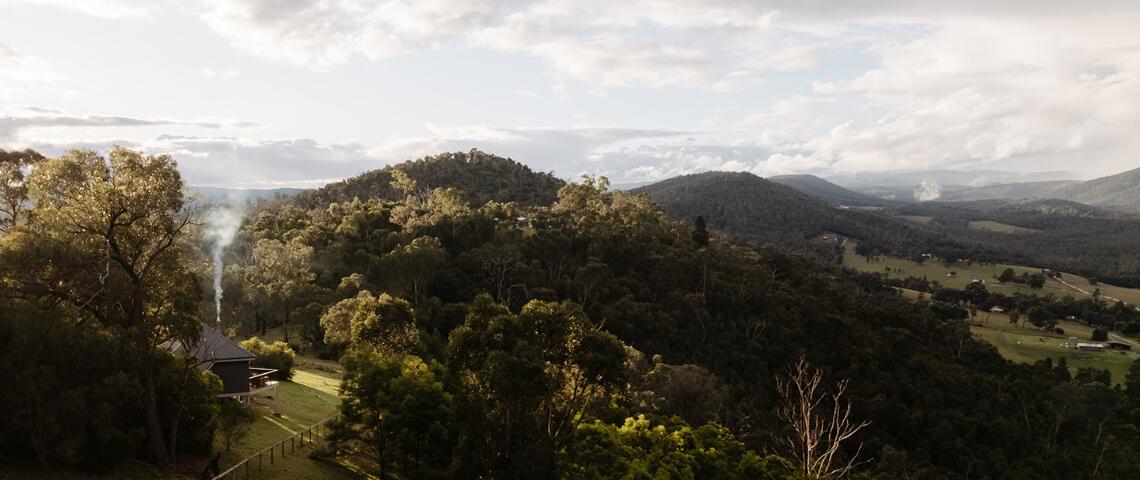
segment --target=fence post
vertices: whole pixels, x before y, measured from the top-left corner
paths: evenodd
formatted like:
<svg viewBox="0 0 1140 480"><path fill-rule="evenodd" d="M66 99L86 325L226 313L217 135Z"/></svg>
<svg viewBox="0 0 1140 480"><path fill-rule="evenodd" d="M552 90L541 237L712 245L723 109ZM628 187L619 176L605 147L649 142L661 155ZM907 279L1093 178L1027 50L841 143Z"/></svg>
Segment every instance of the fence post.
<svg viewBox="0 0 1140 480"><path fill-rule="evenodd" d="M275 449L271 447L270 450L270 460L271 466L274 462Z"/></svg>

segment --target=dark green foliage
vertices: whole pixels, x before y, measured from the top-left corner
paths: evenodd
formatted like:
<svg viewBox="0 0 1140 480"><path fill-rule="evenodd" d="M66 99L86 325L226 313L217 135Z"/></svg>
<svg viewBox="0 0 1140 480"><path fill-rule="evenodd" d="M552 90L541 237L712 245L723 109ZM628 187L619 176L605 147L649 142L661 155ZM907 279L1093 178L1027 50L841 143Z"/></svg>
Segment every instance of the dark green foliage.
<svg viewBox="0 0 1140 480"><path fill-rule="evenodd" d="M480 206L492 201L505 203L514 202L523 205L547 205L554 201L557 192L564 182L551 174L534 172L529 167L509 159L475 150L467 152L446 153L410 161L368 172L346 180L329 184L319 189L304 191L288 201L305 208L322 208L332 203L346 202L358 198L366 200L372 198L391 200L403 199L403 195L391 186L392 178L391 171L395 169L402 170L426 191L440 187L454 187L464 192L471 204Z"/></svg>
<svg viewBox="0 0 1140 480"><path fill-rule="evenodd" d="M253 337L240 343L243 348L254 354L256 358L252 362L252 366L256 367L278 369L272 377L281 380L292 379L294 362L296 354L288 345L280 341L269 343L257 337Z"/></svg>
<svg viewBox="0 0 1140 480"><path fill-rule="evenodd" d="M0 376L0 382L15 387L0 397L0 405L9 421L0 432L0 444L10 456L32 456L45 465L58 464L72 465L92 470L103 470L135 454L141 447L145 436L142 418L141 385L133 374L120 370L124 358L116 352L113 341L86 328L70 325L56 313L19 301L0 300ZM157 357L156 387L163 418L178 418L178 426L167 424L168 432L176 429L178 450L195 453L208 453L213 441L215 408L213 396L220 390L220 383L215 376L177 358L162 354ZM181 410L183 415L175 415L175 409Z"/></svg>
<svg viewBox="0 0 1140 480"><path fill-rule="evenodd" d="M739 479L790 480L798 478L793 466L785 460L774 456L762 457L749 450L724 427L713 423L694 428L682 422L676 422L666 425L654 425L644 415L636 418L627 418L621 426L595 422L579 426L567 450L568 454L561 473L561 478L620 479Z"/></svg>
<svg viewBox="0 0 1140 480"><path fill-rule="evenodd" d="M224 442L226 451L230 450L233 444L238 443L247 436L256 418L253 410L235 399L221 399L218 403L218 427Z"/></svg>
<svg viewBox="0 0 1140 480"><path fill-rule="evenodd" d="M970 335L963 305L982 310L999 303L1008 311L1039 306L1053 319L1079 305L1036 303L974 287L969 292L944 290L925 282L937 297L932 303L906 301L879 276L825 269L805 258L714 241L699 249L689 222L671 222L646 198L623 192L606 192L605 180L589 178L563 188L555 205L526 209L523 224L503 214L503 206L431 212L426 206L411 222L405 205L353 201L301 213L285 209L262 212L249 235L298 239L315 250L312 269L320 286L336 293L326 306L366 291L386 291L412 303L423 349L417 353L427 366L439 361L445 373L435 375L452 399L450 475L455 477L550 478L565 468L580 425L618 425L643 413L651 423L680 428L666 419L678 414L698 425L711 419L723 424L751 451L774 451L784 426L776 416L773 377L802 354L825 371L828 381L848 378L855 416L873 422L840 456L852 455L858 441L864 444L862 474L902 479L920 471L925 478L979 478L979 471L994 479L1081 477L1094 468L1108 437L1114 473L1137 466L1123 394L1103 386L1101 373L1087 372L1074 378L1063 364L1013 365ZM399 272L384 272L385 258L424 237L436 238L446 253L431 279L415 273L401 287ZM770 194L777 200L784 195L747 177L729 175L750 193L709 210L682 212L680 218L746 218ZM825 204L815 217L812 208L773 208L772 229L788 222L803 243L830 225L814 220L838 215ZM888 236L902 244L926 234L908 226ZM600 460L575 460L580 465L633 465L598 453ZM346 397L346 404L384 390L377 386ZM683 187L684 195L709 194L709 188ZM574 385L586 386L587 397L568 395ZM699 375L673 375L685 364ZM1096 312L1130 318L1107 307ZM926 245L957 247L934 238ZM707 388L711 396L696 395L693 388Z"/></svg>
<svg viewBox="0 0 1140 480"><path fill-rule="evenodd" d="M1108 331L1103 328L1097 328L1093 330L1091 336L1091 340L1096 341L1108 341Z"/></svg>
<svg viewBox="0 0 1140 480"><path fill-rule="evenodd" d="M5 413L6 427L0 430L0 440L9 454L33 456L45 465L55 463L72 464L91 469L106 468L134 453L140 447L145 432L134 417L142 406L136 401L138 385L134 379L114 368L115 356L105 354L113 349L108 341L90 331L70 329L59 315L24 303L6 301L0 305L0 366L0 380L11 387L0 398L0 407Z"/></svg>
<svg viewBox="0 0 1140 480"><path fill-rule="evenodd" d="M692 238L697 245L701 247L707 247L709 242L709 234L706 222L703 216L697 216L694 223Z"/></svg>
<svg viewBox="0 0 1140 480"><path fill-rule="evenodd" d="M376 462L381 479L395 473L400 478L449 478L450 461L455 442L453 395L445 390L442 382L443 368L437 363L428 364L414 356L385 355L370 346L361 345L349 349L342 361L346 370L340 394L346 399L341 408L342 416L333 426L331 449L337 453L360 453Z"/></svg>

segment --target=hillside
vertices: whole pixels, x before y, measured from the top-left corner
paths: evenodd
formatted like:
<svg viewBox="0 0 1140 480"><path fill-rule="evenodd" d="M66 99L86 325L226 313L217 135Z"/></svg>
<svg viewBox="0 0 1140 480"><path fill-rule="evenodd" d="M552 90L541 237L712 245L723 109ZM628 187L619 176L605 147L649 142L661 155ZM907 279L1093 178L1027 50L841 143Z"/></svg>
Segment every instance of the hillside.
<svg viewBox="0 0 1140 480"><path fill-rule="evenodd" d="M1000 184L967 188L946 192L936 200L941 201L969 201L993 199L1050 198L1061 188L1079 183L1074 181L1061 180L1057 181L1031 182Z"/></svg>
<svg viewBox="0 0 1140 480"><path fill-rule="evenodd" d="M295 197L293 202L304 208L315 208L335 202L351 201L354 197L367 198L397 199L397 191L390 185L392 178L392 169L402 170L422 188L454 187L464 192L471 205L480 206L489 201L512 202L528 205L544 205L552 203L564 182L549 173L535 172L527 166L513 160L473 149L468 152L443 153L370 171L342 181L331 183L319 189L305 191Z"/></svg>
<svg viewBox="0 0 1140 480"><path fill-rule="evenodd" d="M945 257L969 255L978 251L933 233L928 233L898 220L868 212L835 208L786 186L774 183L748 173L710 172L677 177L632 191L646 194L671 217L688 220L703 215L710 226L755 244L775 244L792 249L802 249L811 240L822 234L833 233L860 240L869 247L906 256L932 251L941 252Z"/></svg>
<svg viewBox="0 0 1140 480"><path fill-rule="evenodd" d="M1140 287L1140 261L1134 253L1140 248L1140 240L1134 233L1140 229L1140 217L1064 200L1042 199L988 200L970 202L931 202L907 205L892 211L901 217L929 219L920 228L945 235L961 242L985 245L1001 253L1001 260L1008 262L1037 265L1094 277L1129 287ZM977 227L986 224L1008 227L1000 229Z"/></svg>
<svg viewBox="0 0 1140 480"><path fill-rule="evenodd" d="M849 190L816 176L803 174L805 175L788 175L774 176L766 179L770 182L786 186L804 194L834 205L861 207L881 207L897 205L896 202Z"/></svg>
<svg viewBox="0 0 1140 480"><path fill-rule="evenodd" d="M991 170L962 171L958 170L917 170L915 171L861 172L852 174L829 176L827 180L849 189L859 189L867 187L902 187L911 188L925 181L937 183L943 186L979 187L987 185L1055 181L1073 178L1074 174L1067 172L1014 172Z"/></svg>
<svg viewBox="0 0 1140 480"><path fill-rule="evenodd" d="M1134 211L1140 210L1140 168L1071 185L1058 189L1053 195L1054 197L1103 207Z"/></svg>

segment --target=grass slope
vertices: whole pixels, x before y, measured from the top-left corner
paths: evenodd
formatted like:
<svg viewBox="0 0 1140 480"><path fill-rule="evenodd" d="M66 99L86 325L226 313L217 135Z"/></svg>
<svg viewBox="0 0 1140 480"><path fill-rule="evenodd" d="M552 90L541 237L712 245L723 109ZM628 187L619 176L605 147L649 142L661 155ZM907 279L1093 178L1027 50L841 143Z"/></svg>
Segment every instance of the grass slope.
<svg viewBox="0 0 1140 480"><path fill-rule="evenodd" d="M1002 284L997 282L996 277L1007 268L1012 268L1017 275L1024 273L1039 273L1041 269L1025 266L989 263L955 263L949 266L937 261L930 261L920 264L910 260L883 256L869 260L854 253L854 244L848 241L844 248L843 266L859 271L881 273L893 278L916 277L936 281L945 286L958 289L963 288L975 279L984 280L988 289L993 292L1009 295L1017 292L1029 294L1068 296L1079 298L1090 294L1099 288L1103 297L1109 300L1122 300L1129 304L1140 305L1140 289L1123 288L1103 283L1092 285L1087 278L1075 274L1061 273L1064 283L1050 279L1041 290L1034 290L1025 285L1012 283ZM957 275L950 277L946 275L952 272Z"/></svg>
<svg viewBox="0 0 1140 480"><path fill-rule="evenodd" d="M1010 325L1008 316L994 313L980 312L976 323L972 323L970 328L975 337L994 345L1004 358L1017 362L1032 363L1049 358L1056 362L1063 358L1074 373L1081 368L1091 368L1109 370L1114 384L1122 383L1131 365L1138 357L1137 352L1105 351L1098 352L1078 351L1068 346L1070 342L1069 337L1077 337L1079 341L1090 341L1091 329L1086 325L1069 321L1061 321L1056 325L1065 331L1064 335L1053 334L1031 326Z"/></svg>
<svg viewBox="0 0 1140 480"><path fill-rule="evenodd" d="M222 463L223 469L323 420L336 414L340 401L337 393L341 379L340 367L334 362L298 357L297 366L292 381L280 383L278 388L281 416L273 416L273 399L264 397L255 398L253 407L258 417L248 436L230 451L223 453ZM282 459L277 456L273 465L268 464L268 456L264 457L258 479L350 479L365 478L351 459L338 459L337 463L309 458L312 447L308 446L293 453L286 442L286 457ZM225 447L219 437L215 446L220 452Z"/></svg>
<svg viewBox="0 0 1140 480"><path fill-rule="evenodd" d="M979 221L970 221L967 228L974 230L986 231L1002 233L1015 234L1037 233L1039 230L1012 225L989 220L983 220Z"/></svg>

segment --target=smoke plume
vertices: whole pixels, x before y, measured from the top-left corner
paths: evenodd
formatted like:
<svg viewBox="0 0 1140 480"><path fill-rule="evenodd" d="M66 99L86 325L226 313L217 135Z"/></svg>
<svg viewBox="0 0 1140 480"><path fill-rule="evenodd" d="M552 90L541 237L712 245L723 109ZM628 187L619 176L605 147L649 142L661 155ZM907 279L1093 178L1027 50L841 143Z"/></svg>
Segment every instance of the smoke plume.
<svg viewBox="0 0 1140 480"><path fill-rule="evenodd" d="M221 303L223 296L222 279L224 268L223 256L226 248L232 243L242 222L244 202L239 198L232 196L216 202L209 209L205 223L206 235L210 242L214 271L213 283L216 314L216 322L220 327L221 317Z"/></svg>
<svg viewBox="0 0 1140 480"><path fill-rule="evenodd" d="M924 180L914 188L914 199L920 202L932 201L941 197L943 189L941 185L934 181Z"/></svg>

